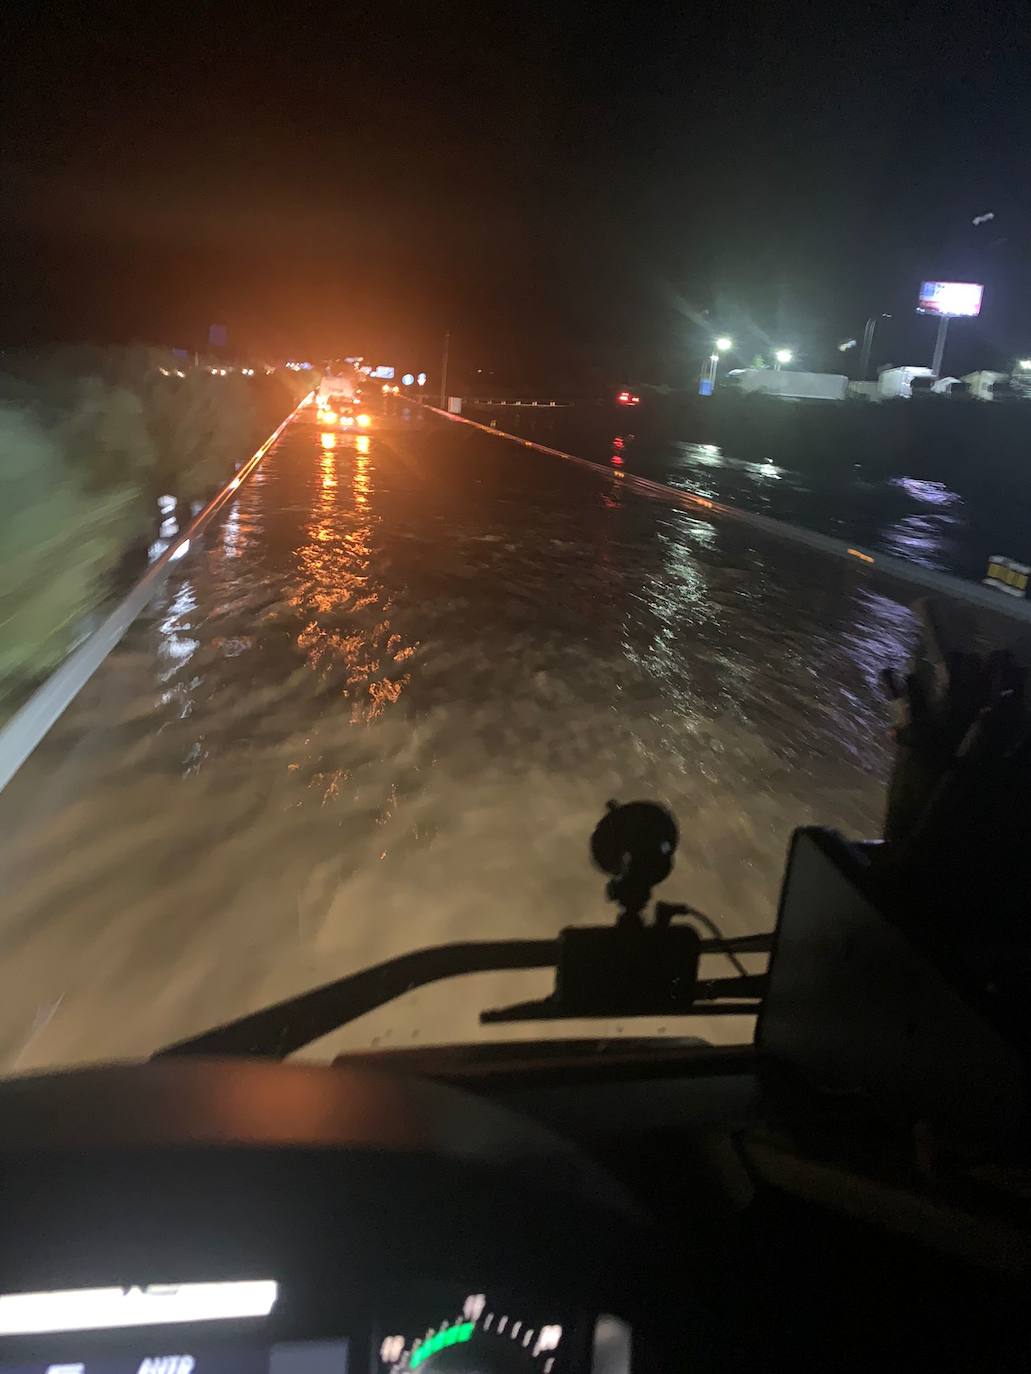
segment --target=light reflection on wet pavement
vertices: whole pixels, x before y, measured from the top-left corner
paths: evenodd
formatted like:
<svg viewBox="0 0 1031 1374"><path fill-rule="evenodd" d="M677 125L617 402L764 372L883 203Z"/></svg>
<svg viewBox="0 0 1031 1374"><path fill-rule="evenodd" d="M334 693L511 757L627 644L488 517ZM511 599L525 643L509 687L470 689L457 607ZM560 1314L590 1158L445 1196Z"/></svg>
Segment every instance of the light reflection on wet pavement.
<svg viewBox="0 0 1031 1374"><path fill-rule="evenodd" d="M673 806L682 827L681 853L663 895L696 903L732 934L769 928L791 828L818 820L864 836L877 833L888 750L876 672L906 657L914 627L909 611L838 566L630 493L615 474L603 477L422 415L372 437L324 439L311 414L295 423L225 515L175 571L159 603L133 630L0 800L4 949L0 1047L5 1070L149 1053L162 1044L405 950L452 939L549 936L566 923L611 919L586 842L607 798L659 797ZM542 1033L541 1027L478 1027L478 1009L546 992L546 974L500 974L430 987L355 1023L332 1046L394 1045ZM668 1028L717 1040L741 1036L740 1023L679 1021ZM643 1028L633 1023L592 1029L613 1035Z"/></svg>
<svg viewBox="0 0 1031 1374"><path fill-rule="evenodd" d="M980 579L993 548L1027 550L1027 514L1017 491L998 491L968 475L966 497L942 482L906 476L870 477L859 464L843 469L840 463L823 464L819 453L791 451L748 459L718 445L634 432L634 415L611 416L590 407L536 411L512 407L493 411L470 409L471 417L582 456L605 467L637 475L906 559L962 577Z"/></svg>

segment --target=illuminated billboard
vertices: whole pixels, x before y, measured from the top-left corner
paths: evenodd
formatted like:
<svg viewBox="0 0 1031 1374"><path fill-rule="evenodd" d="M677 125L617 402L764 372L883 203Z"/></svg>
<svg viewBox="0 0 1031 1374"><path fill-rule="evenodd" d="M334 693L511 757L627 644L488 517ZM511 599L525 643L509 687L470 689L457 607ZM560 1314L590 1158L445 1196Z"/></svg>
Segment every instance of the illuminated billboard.
<svg viewBox="0 0 1031 1374"><path fill-rule="evenodd" d="M373 379L392 380L395 374L395 369L393 366L379 365L372 369L370 375Z"/></svg>
<svg viewBox="0 0 1031 1374"><path fill-rule="evenodd" d="M917 313L949 317L976 317L980 312L984 285L974 283L929 281L921 284L917 308Z"/></svg>

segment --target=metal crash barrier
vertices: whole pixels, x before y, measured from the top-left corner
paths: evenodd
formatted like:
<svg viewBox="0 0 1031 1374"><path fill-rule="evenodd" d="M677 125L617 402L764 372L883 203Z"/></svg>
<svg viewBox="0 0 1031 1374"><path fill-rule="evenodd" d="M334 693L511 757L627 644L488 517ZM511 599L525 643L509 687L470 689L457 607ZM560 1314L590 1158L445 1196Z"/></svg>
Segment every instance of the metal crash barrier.
<svg viewBox="0 0 1031 1374"><path fill-rule="evenodd" d="M190 545L224 504L231 500L241 485L254 471L298 412L310 402L314 393L308 393L195 518L180 537L153 562L129 593L111 610L97 629L87 637L0 730L0 792L15 774L108 656L163 585L174 563L189 553Z"/></svg>

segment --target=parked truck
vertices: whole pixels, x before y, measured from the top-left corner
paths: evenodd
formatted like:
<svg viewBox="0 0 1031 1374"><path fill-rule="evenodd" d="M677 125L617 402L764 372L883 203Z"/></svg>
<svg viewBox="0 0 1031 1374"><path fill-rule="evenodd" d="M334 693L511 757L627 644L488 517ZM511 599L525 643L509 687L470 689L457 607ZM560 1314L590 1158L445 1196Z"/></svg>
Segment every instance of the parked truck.
<svg viewBox="0 0 1031 1374"><path fill-rule="evenodd" d="M883 367L879 372L877 386L878 398L882 400L903 399L911 399L914 381L933 379L935 374L929 367L917 365Z"/></svg>

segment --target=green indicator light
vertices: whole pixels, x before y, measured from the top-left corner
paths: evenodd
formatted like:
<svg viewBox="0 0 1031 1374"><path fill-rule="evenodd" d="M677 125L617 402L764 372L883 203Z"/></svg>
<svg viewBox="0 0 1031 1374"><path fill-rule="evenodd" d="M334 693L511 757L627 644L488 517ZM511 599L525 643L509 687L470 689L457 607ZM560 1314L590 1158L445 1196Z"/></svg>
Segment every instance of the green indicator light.
<svg viewBox="0 0 1031 1374"><path fill-rule="evenodd" d="M474 1332L474 1322L466 1322L438 1332L413 1351L409 1360L409 1369L416 1368L441 1349L454 1344L469 1342Z"/></svg>

